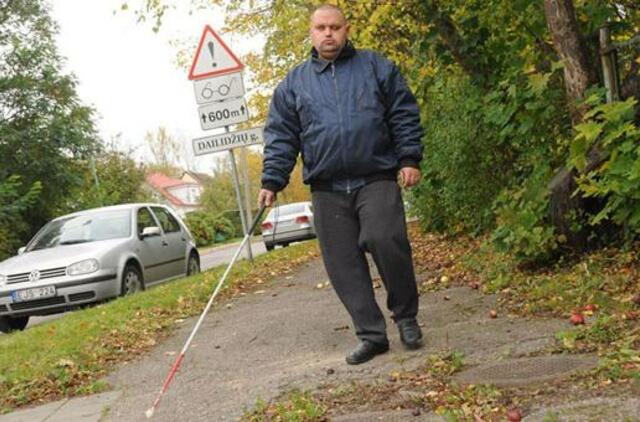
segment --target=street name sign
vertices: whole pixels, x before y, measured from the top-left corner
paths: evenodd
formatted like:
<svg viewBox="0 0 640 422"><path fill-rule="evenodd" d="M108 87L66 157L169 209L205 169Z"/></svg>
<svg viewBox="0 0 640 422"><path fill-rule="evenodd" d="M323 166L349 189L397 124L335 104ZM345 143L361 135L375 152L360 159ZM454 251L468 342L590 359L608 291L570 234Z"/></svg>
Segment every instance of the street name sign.
<svg viewBox="0 0 640 422"><path fill-rule="evenodd" d="M201 36L192 65L190 69L189 80L193 80L200 79L222 74L236 72L243 69L243 65L231 50L214 30L208 25L206 25Z"/></svg>
<svg viewBox="0 0 640 422"><path fill-rule="evenodd" d="M242 97L245 94L242 73L238 72L194 81L194 87L197 104L204 104L219 101L223 101L232 98Z"/></svg>
<svg viewBox="0 0 640 422"><path fill-rule="evenodd" d="M195 157L216 152L263 143L263 126L249 129L231 132L199 138L193 139L193 148Z"/></svg>
<svg viewBox="0 0 640 422"><path fill-rule="evenodd" d="M249 120L249 115L247 105L244 98L238 98L221 102L217 102L204 105L198 108L198 111L202 130L208 130L243 122Z"/></svg>

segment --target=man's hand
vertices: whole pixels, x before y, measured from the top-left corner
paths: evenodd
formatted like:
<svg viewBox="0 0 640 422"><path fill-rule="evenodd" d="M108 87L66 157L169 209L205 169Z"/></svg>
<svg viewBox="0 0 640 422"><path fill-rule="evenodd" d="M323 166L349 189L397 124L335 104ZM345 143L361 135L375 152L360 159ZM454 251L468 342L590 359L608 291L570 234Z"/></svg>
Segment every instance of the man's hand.
<svg viewBox="0 0 640 422"><path fill-rule="evenodd" d="M404 167L400 170L401 182L403 188L407 188L411 187L415 185L420 181L421 175L420 170L412 167Z"/></svg>
<svg viewBox="0 0 640 422"><path fill-rule="evenodd" d="M276 198L276 194L272 191L265 189L261 189L258 196L258 206L261 207L264 205L268 207L269 207L275 202Z"/></svg>

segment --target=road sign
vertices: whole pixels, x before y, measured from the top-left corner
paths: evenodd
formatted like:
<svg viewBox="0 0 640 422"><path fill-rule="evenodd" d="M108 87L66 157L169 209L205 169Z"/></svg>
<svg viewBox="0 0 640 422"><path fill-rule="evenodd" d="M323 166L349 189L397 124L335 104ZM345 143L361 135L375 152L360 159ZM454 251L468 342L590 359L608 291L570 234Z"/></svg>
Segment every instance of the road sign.
<svg viewBox="0 0 640 422"><path fill-rule="evenodd" d="M200 79L216 75L234 72L241 70L244 66L214 30L208 25L204 28L189 74L189 80Z"/></svg>
<svg viewBox="0 0 640 422"><path fill-rule="evenodd" d="M263 126L250 129L224 133L219 135L216 135L193 139L193 147L195 156L198 156L241 147L263 143Z"/></svg>
<svg viewBox="0 0 640 422"><path fill-rule="evenodd" d="M243 83L242 72L223 75L201 80L194 81L194 87L197 104L204 104L212 102L225 100L231 98L242 97L245 92Z"/></svg>
<svg viewBox="0 0 640 422"><path fill-rule="evenodd" d="M243 122L249 120L248 109L244 98L239 98L222 102L217 102L204 105L198 108L201 126L202 130L208 130Z"/></svg>

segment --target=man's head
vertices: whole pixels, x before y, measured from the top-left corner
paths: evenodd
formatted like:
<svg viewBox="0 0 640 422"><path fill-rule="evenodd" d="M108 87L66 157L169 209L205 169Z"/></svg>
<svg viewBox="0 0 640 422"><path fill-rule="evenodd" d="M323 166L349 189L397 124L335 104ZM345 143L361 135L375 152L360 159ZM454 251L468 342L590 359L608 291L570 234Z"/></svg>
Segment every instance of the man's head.
<svg viewBox="0 0 640 422"><path fill-rule="evenodd" d="M311 16L310 32L312 43L321 58L327 60L334 60L346 43L349 31L349 27L344 14L340 8L332 5L326 4L315 9Z"/></svg>

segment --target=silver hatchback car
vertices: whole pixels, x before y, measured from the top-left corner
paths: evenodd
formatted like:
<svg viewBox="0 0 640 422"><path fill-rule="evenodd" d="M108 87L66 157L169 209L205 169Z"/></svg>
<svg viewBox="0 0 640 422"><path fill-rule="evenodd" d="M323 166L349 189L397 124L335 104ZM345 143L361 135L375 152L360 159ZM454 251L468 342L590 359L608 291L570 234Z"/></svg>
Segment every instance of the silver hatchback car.
<svg viewBox="0 0 640 422"><path fill-rule="evenodd" d="M261 226L261 230L265 248L269 251L273 250L276 245L288 246L292 242L316 238L314 223L312 202L299 202L284 205L272 208L263 222Z"/></svg>
<svg viewBox="0 0 640 422"><path fill-rule="evenodd" d="M17 255L0 263L0 332L25 329L30 316L57 313L83 305L122 295L132 294L152 284L200 271L200 257L190 232L181 220L168 208L159 204L126 204L83 211L59 217L47 223Z"/></svg>

